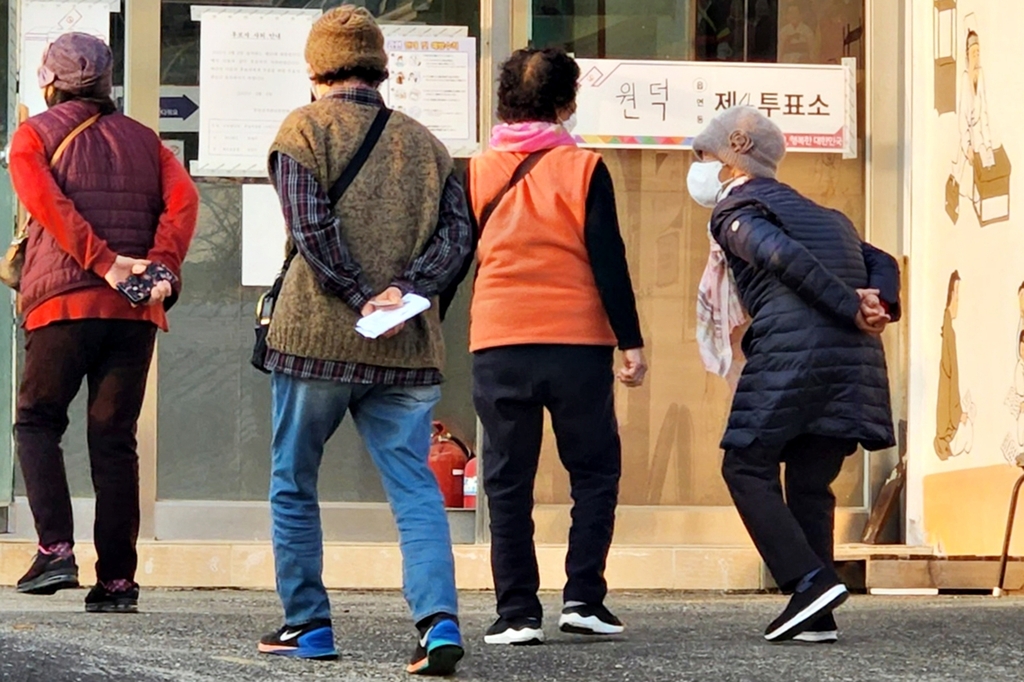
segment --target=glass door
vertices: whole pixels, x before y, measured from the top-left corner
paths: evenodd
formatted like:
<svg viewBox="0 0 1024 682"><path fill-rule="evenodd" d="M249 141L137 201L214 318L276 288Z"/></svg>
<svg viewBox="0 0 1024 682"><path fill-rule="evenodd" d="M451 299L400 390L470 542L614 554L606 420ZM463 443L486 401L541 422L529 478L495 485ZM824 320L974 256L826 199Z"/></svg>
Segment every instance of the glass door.
<svg viewBox="0 0 1024 682"><path fill-rule="evenodd" d="M242 284L242 200L244 184L266 183L266 179L196 177L202 202L196 235L182 273L187 286L170 316L171 333L162 337L157 352L158 377L156 532L165 540L262 539L268 538L267 495L270 468L271 404L269 380L250 366L253 310L264 288ZM398 538L378 475L350 419L346 419L327 446L319 481L325 537L329 541L393 541ZM193 7L214 5L238 9L264 4L250 0L163 0L161 7L161 109L188 98L199 106L201 24L193 18ZM434 416L471 442L476 423L470 400L467 291L455 303L445 325L448 359L443 398ZM479 40L479 4L461 0L366 0L353 3L368 8L382 24L461 27ZM186 165L197 158L199 146L198 116L190 105L179 121L161 120L161 137L179 150ZM274 3L277 8L325 10L340 4L329 0L288 0ZM472 541L474 528L470 526L462 539Z"/></svg>
<svg viewBox="0 0 1024 682"><path fill-rule="evenodd" d="M695 310L698 284L708 256L707 224L710 212L694 204L686 190L686 177L693 155L688 151L641 149L601 149L614 181L620 221L630 263L652 372L643 389L618 389L617 402L623 445L623 462L617 542L648 544L735 544L745 539L720 473L722 455L718 446L733 396L725 381L705 372L697 347ZM578 58L610 60L656 60L836 64L844 57L857 57L859 101L863 102L864 67L863 62L864 7L862 0L662 0L640 3L623 0L516 0L528 20L516 46L562 47ZM845 212L863 234L865 207L864 159L843 160L838 154L794 153L786 157L779 177L819 203ZM556 541L563 536L569 500L568 476L560 465L551 432L547 432L535 495L546 522L537 525L552 532L538 541ZM849 458L835 489L841 508L837 538L846 542L859 535L866 504L864 455Z"/></svg>
<svg viewBox="0 0 1024 682"><path fill-rule="evenodd" d="M0 358L5 358L0 363L0 432L9 435L0 439L0 532L7 532L7 509L13 501L13 485L14 481L12 428L14 384L12 354L15 331L14 320L14 297L12 292L5 291L6 296L0 305ZM12 92L15 84L9 76L11 68L0 70L0 138L6 146L17 120L14 103L16 99ZM4 240L12 236L15 223L15 203L7 171L5 154L0 170L0 220L10 228L0 233ZM3 16L0 22L0 47L8 65L16 58L15 37L10 28L16 25L14 21L15 3L5 2L3 6Z"/></svg>

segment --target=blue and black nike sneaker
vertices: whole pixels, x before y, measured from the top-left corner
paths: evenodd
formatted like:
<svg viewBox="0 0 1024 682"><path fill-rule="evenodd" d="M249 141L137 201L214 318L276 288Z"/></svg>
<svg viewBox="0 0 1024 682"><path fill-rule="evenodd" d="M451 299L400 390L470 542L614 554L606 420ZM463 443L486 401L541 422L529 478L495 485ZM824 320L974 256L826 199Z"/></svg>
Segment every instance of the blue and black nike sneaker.
<svg viewBox="0 0 1024 682"><path fill-rule="evenodd" d="M450 616L442 615L434 619L433 623L422 633L411 661L406 670L410 674L433 676L449 676L455 673L457 664L465 655L461 634L457 620Z"/></svg>
<svg viewBox="0 0 1024 682"><path fill-rule="evenodd" d="M315 620L303 625L293 626L285 625L274 633L264 636L260 641L258 648L260 653L316 660L334 660L338 658L338 653L335 647L332 625L330 620Z"/></svg>

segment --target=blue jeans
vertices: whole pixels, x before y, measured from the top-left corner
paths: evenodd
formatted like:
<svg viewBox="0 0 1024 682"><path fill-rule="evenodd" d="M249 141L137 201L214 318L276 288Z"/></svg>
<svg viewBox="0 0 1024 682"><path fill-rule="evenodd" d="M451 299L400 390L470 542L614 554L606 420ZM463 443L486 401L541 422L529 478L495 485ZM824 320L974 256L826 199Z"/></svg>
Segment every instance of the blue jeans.
<svg viewBox="0 0 1024 682"><path fill-rule="evenodd" d="M379 473L398 528L402 555L404 593L416 622L439 613L458 614L450 533L441 493L427 462L434 407L441 396L438 386L412 387L348 384L336 382L298 379L281 373L272 374L273 423L272 462L270 497L277 589L284 607L287 626L299 626L312 620L331 618L329 599L322 580L323 542L317 487L319 470L325 445L349 411Z"/></svg>

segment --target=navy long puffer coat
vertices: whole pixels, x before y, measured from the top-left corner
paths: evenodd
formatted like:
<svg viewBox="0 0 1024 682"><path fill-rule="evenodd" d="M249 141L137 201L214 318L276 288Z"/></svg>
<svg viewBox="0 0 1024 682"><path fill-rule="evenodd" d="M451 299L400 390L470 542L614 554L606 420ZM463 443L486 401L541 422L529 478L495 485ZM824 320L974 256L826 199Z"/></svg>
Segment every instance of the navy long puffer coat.
<svg viewBox="0 0 1024 682"><path fill-rule="evenodd" d="M895 445L885 356L880 339L859 330L854 323L861 304L856 288L880 288L883 301L898 302L899 276L895 259L863 243L848 219L840 213L820 206L776 180L757 178L737 187L715 208L711 224L713 236L725 251L744 305L752 321L742 343L747 362L740 378L722 445L727 450L749 447L755 440L764 447L779 448L799 435L809 434L855 440L871 451Z"/></svg>

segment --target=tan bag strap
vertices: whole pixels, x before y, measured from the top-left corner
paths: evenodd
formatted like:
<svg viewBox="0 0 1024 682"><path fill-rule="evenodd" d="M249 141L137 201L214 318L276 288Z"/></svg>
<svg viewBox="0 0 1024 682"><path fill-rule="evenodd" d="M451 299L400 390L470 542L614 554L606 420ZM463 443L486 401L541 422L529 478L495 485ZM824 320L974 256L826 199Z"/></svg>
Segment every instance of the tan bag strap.
<svg viewBox="0 0 1024 682"><path fill-rule="evenodd" d="M101 114L96 114L85 121L68 134L60 144L54 153L50 160L50 168L55 167L71 143L83 132L99 120Z"/></svg>
<svg viewBox="0 0 1024 682"><path fill-rule="evenodd" d="M71 131L62 141L50 159L50 165L51 169L55 167L72 142L83 132L90 127L100 119L101 114L95 114ZM19 201L18 209L17 226L15 236L16 241L27 237L28 229L28 215Z"/></svg>
<svg viewBox="0 0 1024 682"><path fill-rule="evenodd" d="M24 240L27 236L27 232L28 218L27 213L20 199L17 203L16 221L14 233L14 241ZM18 121L19 126L25 122L29 117L29 109L23 104L19 104L17 109Z"/></svg>

